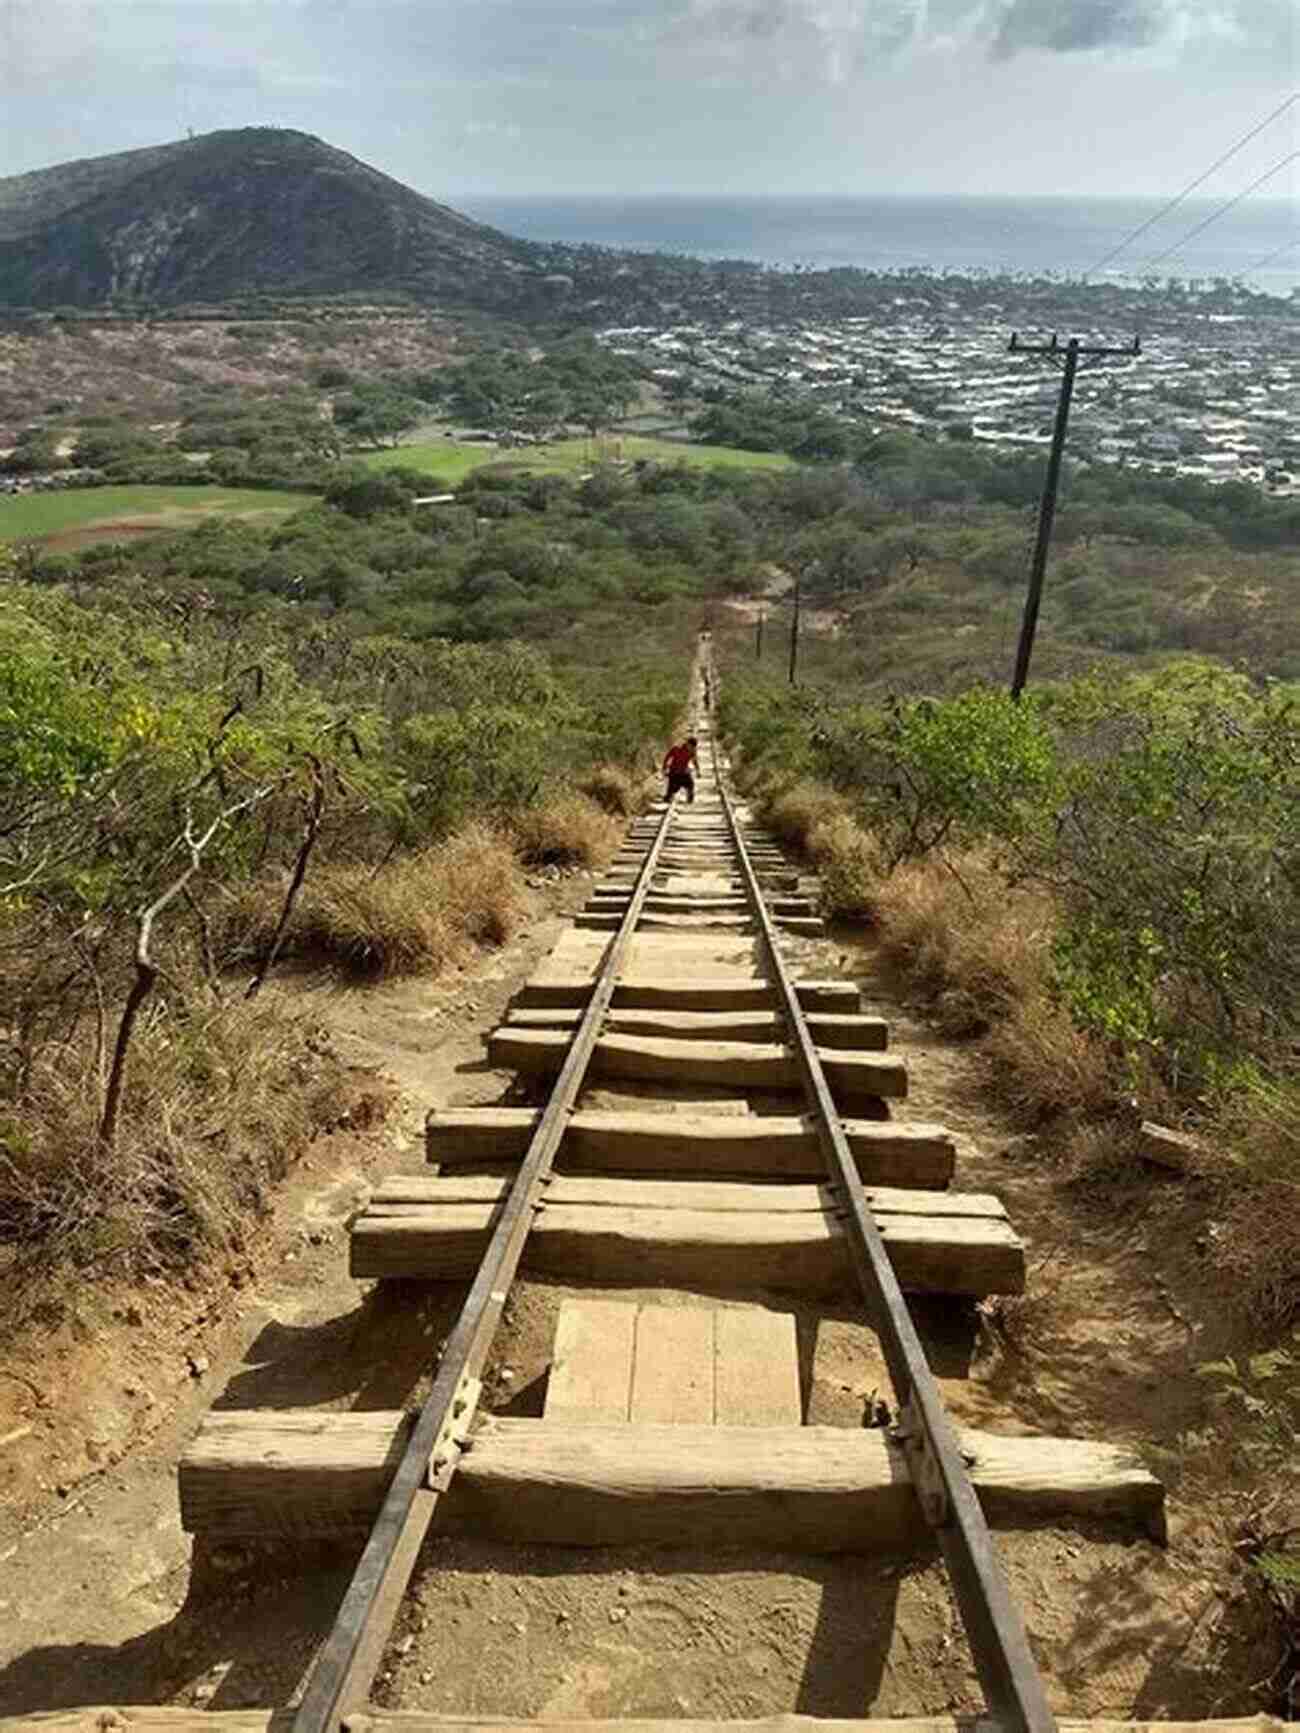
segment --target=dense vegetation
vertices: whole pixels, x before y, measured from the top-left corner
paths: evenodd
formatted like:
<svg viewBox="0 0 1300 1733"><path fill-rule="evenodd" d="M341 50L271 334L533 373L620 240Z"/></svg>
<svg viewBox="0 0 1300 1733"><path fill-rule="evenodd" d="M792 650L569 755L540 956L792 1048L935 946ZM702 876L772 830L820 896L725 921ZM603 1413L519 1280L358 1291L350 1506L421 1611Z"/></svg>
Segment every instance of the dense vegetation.
<svg viewBox="0 0 1300 1733"><path fill-rule="evenodd" d="M690 619L626 601L571 647L570 673L562 676L539 650L517 642L491 647L397 637L263 593L251 607L238 585L173 585L124 569L77 588L19 582L11 559L0 597L0 1036L0 1257L19 1300L64 1267L124 1272L181 1266L208 1250L238 1244L272 1180L338 1108L339 1069L308 1030L257 992L276 956L300 955L366 973L440 969L474 944L501 942L524 908L523 863L596 860L639 798L646 748L671 728L682 694Z"/></svg>
<svg viewBox="0 0 1300 1733"><path fill-rule="evenodd" d="M342 471L322 503L271 529L240 521L210 521L197 530L129 550L109 544L71 555L23 552L22 572L39 582L72 580L97 583L118 572L141 570L178 595L207 597L229 606L256 607L272 598L306 604L312 613L347 616L358 630L394 632L415 641L446 634L468 639L561 638L592 611L615 609L627 599L644 606L699 594L722 580L744 588L754 577L755 532L735 501L727 474L684 467L637 478L604 468L584 482L549 475L475 474L462 484L452 505L414 508L410 501L437 485L435 478L398 469Z"/></svg>
<svg viewBox="0 0 1300 1733"><path fill-rule="evenodd" d="M818 679L794 688L733 636L722 682L722 715L742 781L772 828L817 864L828 910L871 929L876 960L944 1033L972 1043L987 1091L1019 1124L1031 1149L1107 1234L1123 1219L1149 1234L1169 1222L1178 1243L1140 1253L1158 1285L1173 1268L1197 1295L1198 1322L1187 1352L1206 1392L1200 1425L1174 1437L1154 1425L1144 1445L1164 1478L1197 1490L1253 1573L1251 1612L1272 1627L1276 1669L1260 1686L1266 1704L1282 1709L1295 1682L1300 1616L1300 1556L1284 1513L1294 1506L1300 1375L1300 1094L1295 1065L1300 992L1300 685L1254 679L1206 659L1167 660L1156 673L1107 673L1036 685L1017 706L1002 690L973 684L944 698L865 699L825 644ZM1193 1134L1175 1212L1151 1206L1171 1176L1144 1165L1144 1119ZM1021 1325L1014 1314L997 1327L1014 1347ZM1051 1283L1025 1306L1051 1309Z"/></svg>

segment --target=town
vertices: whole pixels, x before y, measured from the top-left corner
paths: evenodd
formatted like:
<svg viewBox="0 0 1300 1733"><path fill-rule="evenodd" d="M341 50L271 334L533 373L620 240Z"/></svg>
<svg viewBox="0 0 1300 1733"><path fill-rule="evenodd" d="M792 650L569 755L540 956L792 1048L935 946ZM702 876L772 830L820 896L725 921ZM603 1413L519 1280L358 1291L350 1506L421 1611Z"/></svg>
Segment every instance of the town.
<svg viewBox="0 0 1300 1733"><path fill-rule="evenodd" d="M743 390L805 395L821 408L857 422L943 432L1007 447L1045 446L1049 442L1059 387L1059 357L1008 352L1011 334L1039 343L1053 333L1018 324L1025 311L1011 284L991 280L986 297L973 304L969 294L936 303L932 282L918 295L902 290L871 316L756 323L735 319L611 327L600 332L600 341L646 365L671 402ZM1087 342L1117 344L1140 338L1140 355L1080 365L1070 429L1070 454L1078 461L1139 465L1162 473L1254 482L1283 497L1300 491L1300 432L1296 426L1300 349L1294 318L1246 310L1218 312L1161 302L1131 329L1062 330Z"/></svg>

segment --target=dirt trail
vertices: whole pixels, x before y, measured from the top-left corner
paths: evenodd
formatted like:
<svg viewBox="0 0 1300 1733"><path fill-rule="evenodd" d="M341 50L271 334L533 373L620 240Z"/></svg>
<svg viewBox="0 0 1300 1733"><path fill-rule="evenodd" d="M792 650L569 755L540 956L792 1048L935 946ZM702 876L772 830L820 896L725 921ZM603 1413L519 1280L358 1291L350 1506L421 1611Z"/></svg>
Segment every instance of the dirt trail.
<svg viewBox="0 0 1300 1733"><path fill-rule="evenodd" d="M420 1125L428 1105L499 1100L509 1079L482 1064L482 1036L587 891L576 879L516 943L446 986L414 982L357 993L300 983L290 988L331 1030L346 1056L389 1077L398 1101L381 1132L344 1131L322 1142L285 1191L273 1226L273 1255L201 1342L211 1369L157 1394L162 1419L116 1467L36 1510L0 1544L0 1714L100 1702L178 1702L225 1709L285 1702L298 1685L346 1583L349 1559L325 1550L312 1559L227 1546L192 1557L176 1520L175 1458L208 1405L386 1409L418 1398L460 1298L363 1290L346 1276L345 1219L378 1171L421 1168ZM511 1549L433 1537L379 1683L378 1700L406 1709L520 1716L754 1716L783 1711L839 1716L926 1714L977 1707L976 1682L943 1572L932 1557L892 1561ZM936 1372L957 1417L975 1424L1149 1443L1174 1440L1194 1419L1187 1364L1205 1353L1155 1274L1150 1238L1171 1229L1170 1204L1146 1192L1123 1210L1065 1192L988 1105L975 1052L933 1036L877 980L869 948L829 941L807 948L807 972L861 978L865 1009L884 1011L913 1078L906 1116L946 1121L959 1135L958 1185L999 1192L1030 1247L1029 1297L980 1316L921 1318ZM1220 1596L1223 1544L1174 1498L1171 1546L1075 1528L1007 1532L998 1542L1057 1707L1084 1716L1186 1717L1250 1712L1264 1658L1233 1640L1230 1610ZM524 1280L513 1297L485 1390L496 1413L537 1413L559 1289ZM850 1425L886 1382L873 1334L852 1317L818 1316L809 1418ZM120 1334L70 1360L68 1375L107 1382Z"/></svg>

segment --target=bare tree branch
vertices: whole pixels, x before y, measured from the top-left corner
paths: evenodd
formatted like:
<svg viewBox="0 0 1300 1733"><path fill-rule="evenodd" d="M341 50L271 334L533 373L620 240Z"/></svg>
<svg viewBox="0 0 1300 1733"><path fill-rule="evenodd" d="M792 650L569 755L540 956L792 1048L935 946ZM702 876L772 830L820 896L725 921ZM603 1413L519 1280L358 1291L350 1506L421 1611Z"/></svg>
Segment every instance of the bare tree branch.
<svg viewBox="0 0 1300 1733"><path fill-rule="evenodd" d="M267 952L247 988L245 998L250 1001L258 994L279 954L293 909L305 878L308 863L319 833L326 797L325 773L318 757L309 753L307 757L311 766L313 786L303 838L275 931Z"/></svg>
<svg viewBox="0 0 1300 1733"><path fill-rule="evenodd" d="M136 976L127 997L117 1035L99 1130L99 1141L102 1147L112 1149L116 1140L127 1058L136 1021L159 976L159 968L150 954L154 923L200 869L203 853L223 827L241 812L253 807L272 792L271 784L220 811L200 836L195 836L192 819L187 818L182 838L177 839L188 851L190 864L157 898L140 913L135 954Z"/></svg>

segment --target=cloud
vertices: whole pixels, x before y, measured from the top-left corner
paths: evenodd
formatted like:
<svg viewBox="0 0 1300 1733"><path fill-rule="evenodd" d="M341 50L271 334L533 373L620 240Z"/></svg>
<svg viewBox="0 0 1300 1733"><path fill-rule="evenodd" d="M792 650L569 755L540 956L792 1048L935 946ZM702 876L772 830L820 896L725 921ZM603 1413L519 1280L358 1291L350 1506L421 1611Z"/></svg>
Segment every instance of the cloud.
<svg viewBox="0 0 1300 1733"><path fill-rule="evenodd" d="M687 5L667 6L659 37L660 47L705 70L729 68L740 76L770 73L789 83L810 78L838 84L920 39L927 12L927 0L688 0Z"/></svg>
<svg viewBox="0 0 1300 1733"><path fill-rule="evenodd" d="M718 59L751 71L781 67L789 77L820 74L835 81L909 50L933 51L980 43L991 58L1004 61L1022 52L1120 54L1158 47L1180 48L1214 42L1265 56L1297 38L1293 0L661 0L660 41L699 63Z"/></svg>
<svg viewBox="0 0 1300 1733"><path fill-rule="evenodd" d="M994 58L1008 58L1024 49L1039 49L1057 53L1148 47L1172 32L1177 22L1173 9L1163 0L1012 0L1003 6L991 47Z"/></svg>

